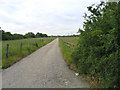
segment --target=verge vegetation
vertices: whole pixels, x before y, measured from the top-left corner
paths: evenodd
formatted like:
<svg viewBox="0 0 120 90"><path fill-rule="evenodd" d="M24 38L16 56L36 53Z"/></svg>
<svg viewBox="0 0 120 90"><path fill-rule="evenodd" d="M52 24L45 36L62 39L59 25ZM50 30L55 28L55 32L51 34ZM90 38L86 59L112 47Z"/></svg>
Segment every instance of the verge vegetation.
<svg viewBox="0 0 120 90"><path fill-rule="evenodd" d="M77 43L77 39L78 41L79 37L60 37L59 40L59 45L64 58L67 63L70 67L72 69L76 70L76 67L72 58L71 55L73 52Z"/></svg>
<svg viewBox="0 0 120 90"><path fill-rule="evenodd" d="M91 77L95 79L100 85L100 87L107 88L120 88L120 72L119 68L120 64L120 24L120 2L116 2L108 3L101 2L99 5L93 5L88 7L88 11L92 14L88 15L86 14L84 15L85 21L83 27L84 25L84 30L79 29L79 33L80 33L78 41L78 43L73 51L69 50L67 46L64 46L66 45L62 43L62 40L60 40L60 46L64 56L67 57L68 62L73 63L77 69L77 71L81 74L79 75L83 75L87 77ZM68 49L68 53L67 51L66 49Z"/></svg>

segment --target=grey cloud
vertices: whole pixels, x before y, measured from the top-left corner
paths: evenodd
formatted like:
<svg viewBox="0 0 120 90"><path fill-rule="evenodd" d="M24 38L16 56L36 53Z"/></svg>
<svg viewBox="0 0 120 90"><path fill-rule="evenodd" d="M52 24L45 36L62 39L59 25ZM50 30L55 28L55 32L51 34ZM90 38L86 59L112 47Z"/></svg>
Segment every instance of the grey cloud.
<svg viewBox="0 0 120 90"><path fill-rule="evenodd" d="M21 33L23 33L23 34L30 31L35 32L35 33L39 31L40 32L46 33L50 35L54 34L62 34L75 33L77 32L79 27L82 27L83 21L84 21L82 16L85 14L83 13L87 11L86 7L94 3L92 2L96 0L88 1L82 0L56 0L60 2L59 4L55 3L56 4L58 4L54 7L52 6L49 4L52 4L52 0L46 5L46 4L46 2L42 2L45 0L10 0L12 1L6 0L0 0L0 5L2 6L0 9L0 10L4 11L2 12L4 13L0 12L0 22L1 20L2 24L6 24L9 26L5 29L10 28L11 28L9 24L13 23L13 27L17 25L21 27L22 28L18 28L10 31ZM40 6L41 2L45 5L41 5ZM4 15L5 12L8 15ZM50 5L50 6L47 6L48 5ZM54 0L53 1L54 3ZM96 3L97 1L95 2Z"/></svg>

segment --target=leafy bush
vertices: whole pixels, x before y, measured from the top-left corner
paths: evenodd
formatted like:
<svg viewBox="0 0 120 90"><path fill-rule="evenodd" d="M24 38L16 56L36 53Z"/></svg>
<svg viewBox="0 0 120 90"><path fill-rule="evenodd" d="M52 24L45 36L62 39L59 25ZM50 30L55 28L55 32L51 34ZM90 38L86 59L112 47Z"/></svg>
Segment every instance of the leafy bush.
<svg viewBox="0 0 120 90"><path fill-rule="evenodd" d="M101 2L100 4L95 6L95 8L93 5L88 7L88 11L92 12L90 13L92 14L88 16L86 13L84 16L85 20L84 25L84 30L79 29L80 35L78 45L75 51L73 52L72 57L78 69L79 73L93 77L94 77L100 82L101 86L102 87L109 88L113 87L115 88L120 87L120 72L119 68L120 64L119 59L120 61L120 25L119 27L120 21L120 2L108 3Z"/></svg>

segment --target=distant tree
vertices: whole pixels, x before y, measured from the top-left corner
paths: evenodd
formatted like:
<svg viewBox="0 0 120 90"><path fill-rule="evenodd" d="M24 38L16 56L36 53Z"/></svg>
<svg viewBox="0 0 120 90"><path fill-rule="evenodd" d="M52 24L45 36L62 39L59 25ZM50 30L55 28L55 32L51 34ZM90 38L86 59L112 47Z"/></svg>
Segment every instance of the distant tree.
<svg viewBox="0 0 120 90"><path fill-rule="evenodd" d="M42 33L39 33L39 31L36 35L37 38L42 37Z"/></svg>
<svg viewBox="0 0 120 90"><path fill-rule="evenodd" d="M0 30L2 31L2 40L12 40L13 38L11 33L9 32L5 32L4 30Z"/></svg>
<svg viewBox="0 0 120 90"><path fill-rule="evenodd" d="M4 30L0 30L2 33L2 40L5 40L5 31Z"/></svg>
<svg viewBox="0 0 120 90"><path fill-rule="evenodd" d="M24 35L20 34L11 34L11 32L5 32L4 30L0 30L0 31L2 34L2 40L15 40L29 38L35 38L44 37L48 37L47 34L43 34L38 32L36 35L32 32L29 32Z"/></svg>
<svg viewBox="0 0 120 90"><path fill-rule="evenodd" d="M47 37L47 34L44 34L41 36L46 37Z"/></svg>
<svg viewBox="0 0 120 90"><path fill-rule="evenodd" d="M35 34L32 32L27 32L29 33L25 34L25 37L28 38L35 38Z"/></svg>
<svg viewBox="0 0 120 90"><path fill-rule="evenodd" d="M38 32L36 35L37 38L42 37L47 37L47 34L43 34Z"/></svg>
<svg viewBox="0 0 120 90"><path fill-rule="evenodd" d="M23 39L25 37L23 35L19 34L13 34L13 36L14 40L19 39Z"/></svg>

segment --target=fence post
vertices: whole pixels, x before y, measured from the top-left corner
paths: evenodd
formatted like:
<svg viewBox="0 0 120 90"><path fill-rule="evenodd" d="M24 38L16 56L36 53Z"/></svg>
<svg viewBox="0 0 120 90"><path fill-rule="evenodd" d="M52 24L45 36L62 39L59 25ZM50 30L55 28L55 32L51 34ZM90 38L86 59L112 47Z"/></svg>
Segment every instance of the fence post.
<svg viewBox="0 0 120 90"><path fill-rule="evenodd" d="M38 44L36 42L36 47L38 47Z"/></svg>
<svg viewBox="0 0 120 90"><path fill-rule="evenodd" d="M8 52L9 44L7 44L6 54L6 58L8 58Z"/></svg>
<svg viewBox="0 0 120 90"><path fill-rule="evenodd" d="M28 49L30 49L29 40L28 42Z"/></svg>
<svg viewBox="0 0 120 90"><path fill-rule="evenodd" d="M22 51L22 41L20 44L20 51Z"/></svg>

